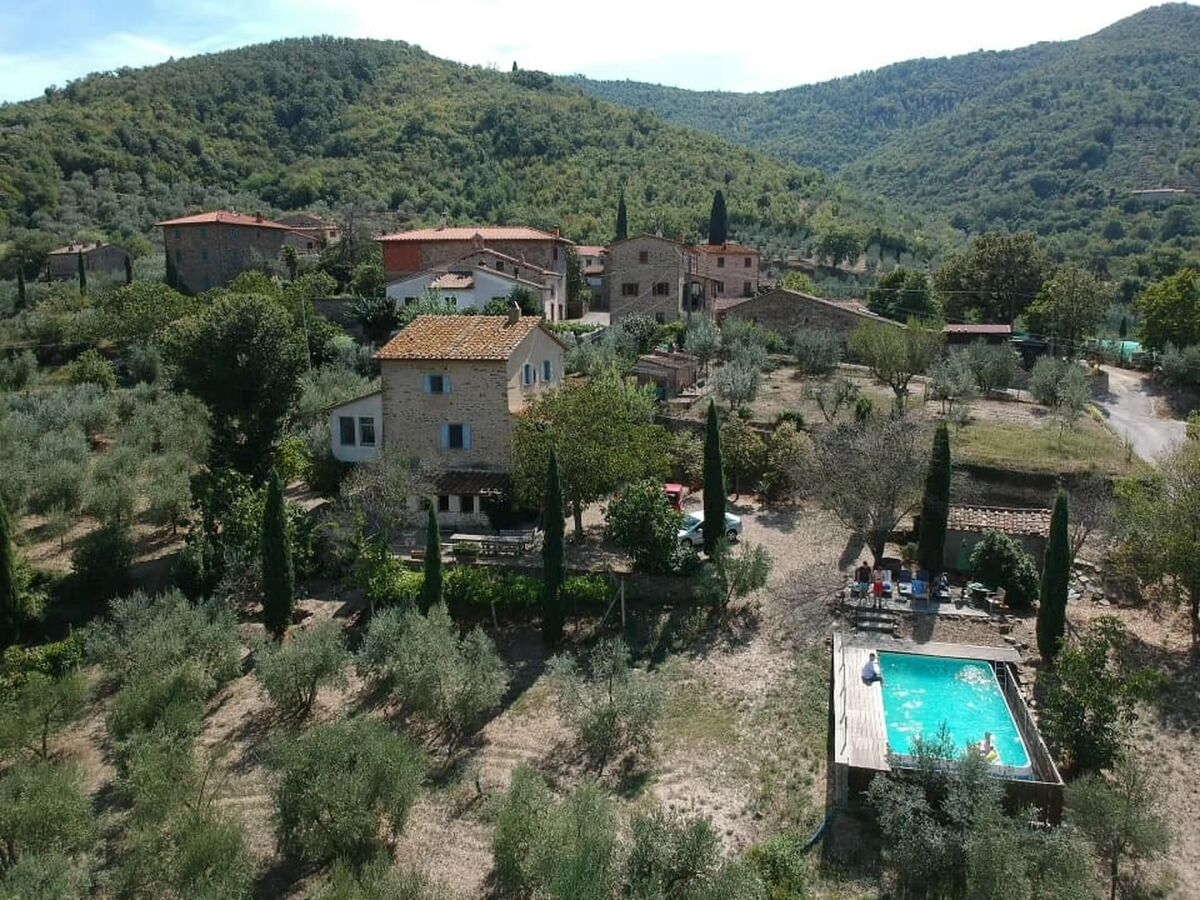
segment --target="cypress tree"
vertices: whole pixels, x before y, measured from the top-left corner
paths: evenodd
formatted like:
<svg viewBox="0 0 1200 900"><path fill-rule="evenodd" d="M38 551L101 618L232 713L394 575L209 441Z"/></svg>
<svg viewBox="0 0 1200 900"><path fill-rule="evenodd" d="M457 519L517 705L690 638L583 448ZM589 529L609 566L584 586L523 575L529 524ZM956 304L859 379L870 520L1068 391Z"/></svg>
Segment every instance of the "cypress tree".
<svg viewBox="0 0 1200 900"><path fill-rule="evenodd" d="M295 601L295 577L284 503L282 482L277 471L273 469L268 484L262 527L261 544L261 557L264 597L263 605L264 623L269 632L277 639L281 639L291 622Z"/></svg>
<svg viewBox="0 0 1200 900"><path fill-rule="evenodd" d="M627 239L627 214L625 198L623 192L620 196L617 210L616 227L616 240L620 241Z"/></svg>
<svg viewBox="0 0 1200 900"><path fill-rule="evenodd" d="M948 429L945 422L939 422L935 431L922 502L918 542L918 564L932 575L942 570L944 565L944 549L950 500L951 476L951 460Z"/></svg>
<svg viewBox="0 0 1200 900"><path fill-rule="evenodd" d="M431 502L428 510L427 539L423 571L424 575L420 599L421 611L425 612L443 600L443 579L439 525L437 515L436 505Z"/></svg>
<svg viewBox="0 0 1200 900"><path fill-rule="evenodd" d="M17 270L17 298L18 308L24 308L26 301L26 286L23 268L19 263Z"/></svg>
<svg viewBox="0 0 1200 900"><path fill-rule="evenodd" d="M87 291L87 279L83 252L77 253L78 270L79 290L81 295L86 295Z"/></svg>
<svg viewBox="0 0 1200 900"><path fill-rule="evenodd" d="M544 642L551 647L561 641L565 615L561 593L566 571L564 536L565 529L560 475L555 450L551 448L548 464L546 487L544 492L543 515L544 540L543 545L543 582L542 631Z"/></svg>
<svg viewBox="0 0 1200 900"><path fill-rule="evenodd" d="M16 551L11 538L11 523L4 503L0 499L0 647L5 647L16 641L21 615L21 598L16 569Z"/></svg>
<svg viewBox="0 0 1200 900"><path fill-rule="evenodd" d="M714 196L710 215L708 237L708 244L713 245L721 245L727 242L728 225L725 199L721 190L717 190Z"/></svg>
<svg viewBox="0 0 1200 900"><path fill-rule="evenodd" d="M726 496L719 425L715 401L710 400L706 428L703 464L704 519L702 527L705 552L711 555L724 535L724 526L726 506Z"/></svg>
<svg viewBox="0 0 1200 900"><path fill-rule="evenodd" d="M1061 641L1065 632L1067 603L1070 579L1069 502L1065 491L1059 490L1051 518L1049 539L1046 547L1040 591L1040 599L1037 617L1037 639L1039 652L1045 661L1051 662L1059 651Z"/></svg>
<svg viewBox="0 0 1200 900"><path fill-rule="evenodd" d="M133 275L132 258L127 254L124 259L125 279L127 285L133 283Z"/></svg>

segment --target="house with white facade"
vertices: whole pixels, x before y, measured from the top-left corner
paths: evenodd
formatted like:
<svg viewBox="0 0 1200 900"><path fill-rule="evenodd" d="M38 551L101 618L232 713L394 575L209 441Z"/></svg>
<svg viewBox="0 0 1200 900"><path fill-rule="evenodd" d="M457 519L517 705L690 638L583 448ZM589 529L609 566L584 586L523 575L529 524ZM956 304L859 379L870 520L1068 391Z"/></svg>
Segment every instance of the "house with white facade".
<svg viewBox="0 0 1200 900"><path fill-rule="evenodd" d="M380 391L331 407L329 425L333 456L348 463L374 460L385 446L429 474L441 524L451 527L486 525L485 501L506 491L511 470L512 439L516 418L538 395L561 386L565 345L543 325L542 317L520 316L516 308L507 316L420 316L377 351L382 376ZM414 496L408 500L415 509L423 498Z"/></svg>
<svg viewBox="0 0 1200 900"><path fill-rule="evenodd" d="M482 311L490 301L507 301L515 288L523 288L542 300L543 307L552 302L550 288L542 283L477 263L444 267L401 277L388 284L385 295L400 307L408 306L433 293L445 303L459 310L472 309Z"/></svg>

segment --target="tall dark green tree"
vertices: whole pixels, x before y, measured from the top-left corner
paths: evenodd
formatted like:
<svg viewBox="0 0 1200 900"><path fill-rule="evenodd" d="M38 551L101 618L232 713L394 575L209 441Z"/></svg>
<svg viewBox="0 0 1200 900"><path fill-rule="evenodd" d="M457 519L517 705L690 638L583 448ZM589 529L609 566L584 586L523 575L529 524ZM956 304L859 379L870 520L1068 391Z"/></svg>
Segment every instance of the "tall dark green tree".
<svg viewBox="0 0 1200 900"><path fill-rule="evenodd" d="M87 279L84 256L82 252L77 254L79 289L80 295L86 295L87 291Z"/></svg>
<svg viewBox="0 0 1200 900"><path fill-rule="evenodd" d="M291 622L295 603L295 575L284 502L282 481L277 471L273 469L270 474L263 517L260 547L264 596L263 605L264 625L276 639L281 639Z"/></svg>
<svg viewBox="0 0 1200 900"><path fill-rule="evenodd" d="M714 196L710 216L708 234L708 243L713 246L727 243L728 231L728 225L726 205L722 190L717 190Z"/></svg>
<svg viewBox="0 0 1200 900"><path fill-rule="evenodd" d="M24 308L27 299L25 278L22 265L18 264L16 276L17 282L17 302L18 308Z"/></svg>
<svg viewBox="0 0 1200 900"><path fill-rule="evenodd" d="M704 521L702 526L705 552L711 555L724 535L724 525L726 509L726 495L718 416L714 400L710 400L706 428L703 463L703 489Z"/></svg>
<svg viewBox="0 0 1200 900"><path fill-rule="evenodd" d="M619 198L616 221L616 240L620 241L625 240L628 236L627 221L627 210L623 191Z"/></svg>
<svg viewBox="0 0 1200 900"><path fill-rule="evenodd" d="M1124 341L1127 337L1128 331L1128 317L1123 315L1119 324L1118 332L1120 340Z"/></svg>
<svg viewBox="0 0 1200 900"><path fill-rule="evenodd" d="M132 284L133 282L133 274L132 257L126 255L124 259L125 280L127 285Z"/></svg>
<svg viewBox="0 0 1200 900"><path fill-rule="evenodd" d="M1065 491L1059 490L1051 518L1049 538L1045 553L1037 619L1037 639L1039 652L1045 661L1050 662L1057 656L1065 630L1066 612L1070 578L1069 500Z"/></svg>
<svg viewBox="0 0 1200 900"><path fill-rule="evenodd" d="M933 574L941 571L944 564L943 558L950 500L951 476L951 460L948 428L945 422L939 422L934 435L929 466L927 471L922 502L918 544L918 559L920 567Z"/></svg>
<svg viewBox="0 0 1200 900"><path fill-rule="evenodd" d="M423 571L424 575L420 599L422 612L427 612L431 608L443 600L443 577L439 526L436 505L431 501L428 512L427 537Z"/></svg>
<svg viewBox="0 0 1200 900"><path fill-rule="evenodd" d="M16 567L16 551L12 541L10 517L4 504L0 499L0 647L5 647L16 641L21 615L21 599Z"/></svg>
<svg viewBox="0 0 1200 900"><path fill-rule="evenodd" d="M542 631L544 642L552 647L561 640L565 615L561 593L566 573L564 537L565 525L561 483L556 452L551 448L548 461L547 478L543 504L543 578Z"/></svg>

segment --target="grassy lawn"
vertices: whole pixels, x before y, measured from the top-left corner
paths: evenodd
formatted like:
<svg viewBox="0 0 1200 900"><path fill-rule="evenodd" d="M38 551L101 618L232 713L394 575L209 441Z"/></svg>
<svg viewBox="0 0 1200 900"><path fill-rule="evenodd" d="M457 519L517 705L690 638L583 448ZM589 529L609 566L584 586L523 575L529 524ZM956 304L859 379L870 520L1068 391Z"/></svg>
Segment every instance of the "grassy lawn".
<svg viewBox="0 0 1200 900"><path fill-rule="evenodd" d="M1058 428L1052 425L1032 427L1008 423L978 422L951 433L952 450L959 461L1009 470L1043 473L1074 473L1093 469L1108 474L1125 474L1132 470L1126 449L1117 438L1091 419L1084 418L1060 437Z"/></svg>

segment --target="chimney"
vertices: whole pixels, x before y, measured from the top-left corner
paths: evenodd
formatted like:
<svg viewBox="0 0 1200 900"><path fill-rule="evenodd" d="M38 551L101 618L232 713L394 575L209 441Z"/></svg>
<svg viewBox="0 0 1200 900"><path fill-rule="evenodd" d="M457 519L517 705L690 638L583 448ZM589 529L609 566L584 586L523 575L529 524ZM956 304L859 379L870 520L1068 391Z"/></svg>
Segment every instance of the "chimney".
<svg viewBox="0 0 1200 900"><path fill-rule="evenodd" d="M521 309L519 305L516 301L510 301L506 324L505 327L509 327L515 325L521 317Z"/></svg>
<svg viewBox="0 0 1200 900"><path fill-rule="evenodd" d="M552 235L556 238L561 237L561 231L559 226L555 226L552 231Z"/></svg>

